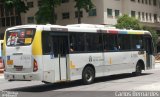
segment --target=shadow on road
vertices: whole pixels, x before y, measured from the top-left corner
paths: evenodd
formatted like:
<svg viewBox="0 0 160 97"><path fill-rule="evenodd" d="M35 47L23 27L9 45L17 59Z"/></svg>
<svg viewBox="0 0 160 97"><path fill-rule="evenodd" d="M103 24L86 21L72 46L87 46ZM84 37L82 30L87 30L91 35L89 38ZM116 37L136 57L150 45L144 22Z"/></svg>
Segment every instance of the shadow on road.
<svg viewBox="0 0 160 97"><path fill-rule="evenodd" d="M39 92L52 91L62 89L73 87L79 86L83 85L81 81L82 80L77 80L79 81L67 82L58 83L50 84L44 84L31 86L18 88L8 89L4 91L11 91L26 92ZM133 75L126 73L128 74L122 74L114 75L103 77L97 78L95 79L95 83L106 82L106 83L110 81L118 80L123 79L135 77L136 77L138 76L133 76ZM152 74L153 73L144 73L140 76L144 76Z"/></svg>

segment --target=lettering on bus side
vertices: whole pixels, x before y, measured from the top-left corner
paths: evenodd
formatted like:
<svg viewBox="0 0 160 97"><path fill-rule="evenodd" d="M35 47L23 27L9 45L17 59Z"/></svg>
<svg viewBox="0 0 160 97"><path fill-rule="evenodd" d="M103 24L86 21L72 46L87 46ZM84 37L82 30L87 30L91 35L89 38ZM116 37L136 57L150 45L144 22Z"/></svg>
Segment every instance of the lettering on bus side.
<svg viewBox="0 0 160 97"><path fill-rule="evenodd" d="M92 56L94 57L90 56L89 57L89 62L100 62L105 60L101 57L99 56Z"/></svg>
<svg viewBox="0 0 160 97"><path fill-rule="evenodd" d="M92 62L92 56L89 56L89 62Z"/></svg>

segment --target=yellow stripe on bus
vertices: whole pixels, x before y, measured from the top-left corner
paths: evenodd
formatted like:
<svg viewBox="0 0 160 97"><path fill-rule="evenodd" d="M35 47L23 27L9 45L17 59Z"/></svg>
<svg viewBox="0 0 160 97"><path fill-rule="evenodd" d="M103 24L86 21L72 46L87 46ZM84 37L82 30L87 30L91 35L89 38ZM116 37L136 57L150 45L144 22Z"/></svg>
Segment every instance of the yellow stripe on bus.
<svg viewBox="0 0 160 97"><path fill-rule="evenodd" d="M35 34L35 36L33 40L32 47L32 54L35 55L42 55L42 46L41 39L42 41L41 36L42 30L38 30L38 28Z"/></svg>
<svg viewBox="0 0 160 97"><path fill-rule="evenodd" d="M128 34L144 34L144 32L141 32L129 31Z"/></svg>
<svg viewBox="0 0 160 97"><path fill-rule="evenodd" d="M3 54L2 52L3 56L6 56L6 32L5 32L3 45Z"/></svg>
<svg viewBox="0 0 160 97"><path fill-rule="evenodd" d="M110 65L112 64L112 60L111 56L109 61Z"/></svg>

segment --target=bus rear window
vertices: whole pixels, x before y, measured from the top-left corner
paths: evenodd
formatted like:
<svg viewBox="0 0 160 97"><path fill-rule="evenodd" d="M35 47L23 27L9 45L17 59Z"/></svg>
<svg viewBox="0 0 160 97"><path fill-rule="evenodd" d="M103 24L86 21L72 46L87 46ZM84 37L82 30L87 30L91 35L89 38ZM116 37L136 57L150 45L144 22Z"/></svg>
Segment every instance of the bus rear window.
<svg viewBox="0 0 160 97"><path fill-rule="evenodd" d="M6 40L7 46L21 46L30 45L32 43L35 33L35 29L25 28L27 29L19 29L7 31L6 36Z"/></svg>

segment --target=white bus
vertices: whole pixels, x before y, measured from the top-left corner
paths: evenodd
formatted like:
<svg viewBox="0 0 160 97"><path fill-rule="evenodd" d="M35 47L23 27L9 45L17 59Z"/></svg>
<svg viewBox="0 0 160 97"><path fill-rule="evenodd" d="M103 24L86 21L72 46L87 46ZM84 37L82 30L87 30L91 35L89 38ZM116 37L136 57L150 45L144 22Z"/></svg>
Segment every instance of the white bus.
<svg viewBox="0 0 160 97"><path fill-rule="evenodd" d="M82 79L84 84L89 84L94 81L95 77L99 77L116 74L125 73L133 73L139 75L143 72L141 71L154 68L154 62L153 49L152 38L150 32L146 31L136 30L125 30L113 28L109 28L102 25L80 24L76 24L74 25L63 26L55 25L25 25L8 28L5 33L4 44L4 52L5 74L5 79L10 80L35 80L52 83L64 81L70 81Z"/></svg>

